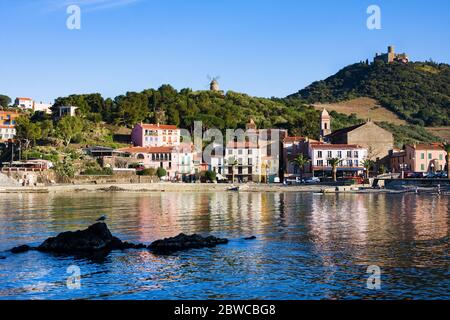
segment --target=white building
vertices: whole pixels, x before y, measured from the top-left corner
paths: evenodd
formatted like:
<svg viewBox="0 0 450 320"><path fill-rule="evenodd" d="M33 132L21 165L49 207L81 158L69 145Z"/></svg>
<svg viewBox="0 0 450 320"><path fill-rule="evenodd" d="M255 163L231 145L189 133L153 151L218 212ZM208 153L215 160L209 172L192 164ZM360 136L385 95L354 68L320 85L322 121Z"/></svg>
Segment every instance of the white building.
<svg viewBox="0 0 450 320"><path fill-rule="evenodd" d="M15 106L22 109L23 110L31 110L35 112L39 112L37 111L44 112L50 115L51 111L52 104L40 102L37 102L30 98L16 98L15 101Z"/></svg>
<svg viewBox="0 0 450 320"><path fill-rule="evenodd" d="M15 106L20 108L24 110L32 110L33 108L34 103L33 99L29 98L19 98L19 97L15 99Z"/></svg>
<svg viewBox="0 0 450 320"><path fill-rule="evenodd" d="M51 110L52 104L40 102L35 102L34 100L33 108L34 112L43 112L47 114L51 114L52 112Z"/></svg>
<svg viewBox="0 0 450 320"><path fill-rule="evenodd" d="M363 161L367 158L367 149L359 145L339 144L327 144L319 142L317 143L310 143L308 152L311 160L313 173L319 171L324 172L333 170L330 164L330 159L335 158L341 159L341 164L337 167L338 172L343 172L344 175L357 175L363 173L364 171Z"/></svg>
<svg viewBox="0 0 450 320"><path fill-rule="evenodd" d="M16 134L16 130L13 125L0 125L0 141L7 141L14 138Z"/></svg>
<svg viewBox="0 0 450 320"><path fill-rule="evenodd" d="M74 116L76 115L76 111L78 108L79 107L71 106L59 106L58 109L58 114L60 118L61 118L68 115L69 116Z"/></svg>
<svg viewBox="0 0 450 320"><path fill-rule="evenodd" d="M263 175L265 176L266 172L265 167L268 163L263 163L261 150L256 143L250 142L231 142L226 145L224 160L218 159L218 163L222 164L224 169L221 174L226 175L229 180L232 181L233 172L234 170L234 175L235 181L244 182L252 181L257 182L262 181Z"/></svg>

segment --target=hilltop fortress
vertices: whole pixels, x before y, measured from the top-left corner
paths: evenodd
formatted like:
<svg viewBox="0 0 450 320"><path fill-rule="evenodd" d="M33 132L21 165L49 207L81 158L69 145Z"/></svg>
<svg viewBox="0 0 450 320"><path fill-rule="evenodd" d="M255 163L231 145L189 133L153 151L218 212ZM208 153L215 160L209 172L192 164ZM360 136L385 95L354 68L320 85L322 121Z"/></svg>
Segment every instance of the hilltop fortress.
<svg viewBox="0 0 450 320"><path fill-rule="evenodd" d="M390 45L392 46L388 46L388 52L383 54L378 54L377 52L374 58L374 62L377 61L382 61L386 63L391 63L396 62L407 63L409 62L409 58L406 53L396 54L395 51L394 46Z"/></svg>

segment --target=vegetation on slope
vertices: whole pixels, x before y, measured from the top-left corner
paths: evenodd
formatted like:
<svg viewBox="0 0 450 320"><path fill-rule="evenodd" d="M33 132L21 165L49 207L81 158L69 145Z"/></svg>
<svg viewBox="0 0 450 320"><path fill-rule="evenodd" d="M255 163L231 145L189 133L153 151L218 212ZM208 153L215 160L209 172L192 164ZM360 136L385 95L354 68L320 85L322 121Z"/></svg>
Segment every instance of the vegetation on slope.
<svg viewBox="0 0 450 320"><path fill-rule="evenodd" d="M431 126L445 126L450 125L450 66L446 64L439 64L432 62L418 62L406 64L397 63L387 64L380 62L369 64L360 62L346 67L334 75L322 81L315 82L306 88L290 96L291 99L297 99L309 103L329 103L343 101L359 97L368 97L378 100L382 106L396 113L401 117L413 124Z"/></svg>

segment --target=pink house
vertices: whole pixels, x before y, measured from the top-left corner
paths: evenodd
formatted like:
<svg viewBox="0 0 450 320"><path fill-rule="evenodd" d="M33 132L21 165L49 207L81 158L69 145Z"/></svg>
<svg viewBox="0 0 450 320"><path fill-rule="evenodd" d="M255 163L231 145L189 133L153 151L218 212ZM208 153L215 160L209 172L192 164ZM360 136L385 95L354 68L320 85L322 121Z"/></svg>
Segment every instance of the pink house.
<svg viewBox="0 0 450 320"><path fill-rule="evenodd" d="M179 146L180 142L180 129L173 125L147 124L140 123L133 128L131 136L134 146L145 147Z"/></svg>
<svg viewBox="0 0 450 320"><path fill-rule="evenodd" d="M444 170L446 163L446 153L441 144L415 144L411 145L405 145L405 153L404 160L406 165L405 171L418 172L431 172L440 171Z"/></svg>

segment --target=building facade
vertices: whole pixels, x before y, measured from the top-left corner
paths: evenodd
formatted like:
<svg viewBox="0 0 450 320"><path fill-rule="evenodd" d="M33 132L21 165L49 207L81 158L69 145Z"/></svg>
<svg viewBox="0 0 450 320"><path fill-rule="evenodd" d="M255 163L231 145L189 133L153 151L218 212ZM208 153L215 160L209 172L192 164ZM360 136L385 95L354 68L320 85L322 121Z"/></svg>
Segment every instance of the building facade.
<svg viewBox="0 0 450 320"><path fill-rule="evenodd" d="M16 119L21 115L19 112L15 111L0 110L0 142L4 142L14 138L16 134L15 123L16 125Z"/></svg>
<svg viewBox="0 0 450 320"><path fill-rule="evenodd" d="M30 98L16 98L15 101L14 106L19 108L25 111L26 110L31 110L34 112L43 112L49 114L51 113L51 110L52 104L40 102L37 102Z"/></svg>
<svg viewBox="0 0 450 320"><path fill-rule="evenodd" d="M79 107L71 106L60 106L57 108L58 112L58 117L61 118L65 116L72 116L70 117L76 116L76 111L78 108Z"/></svg>
<svg viewBox="0 0 450 320"><path fill-rule="evenodd" d="M415 172L421 172L423 173L430 172L443 171L446 165L446 157L447 153L440 144L410 144L405 146L405 155L404 159L406 166L406 171ZM396 168L397 171L399 168Z"/></svg>
<svg viewBox="0 0 450 320"><path fill-rule="evenodd" d="M173 125L147 124L140 123L133 128L132 133L132 141L134 146L147 147L175 146L177 146L180 144L181 136L180 129Z"/></svg>
<svg viewBox="0 0 450 320"><path fill-rule="evenodd" d="M330 164L330 159L335 158L342 159L337 169L340 172L345 176L354 176L363 174L364 170L363 162L367 157L367 149L362 146L354 144L328 144L318 142L320 143L309 143L309 155L312 165L312 171L313 175L321 172L323 176L324 174L332 171L332 167Z"/></svg>
<svg viewBox="0 0 450 320"><path fill-rule="evenodd" d="M338 130L331 133L325 137L325 141L334 144L345 144L360 145L366 148L368 153L367 156L372 160L382 163L388 162L389 153L394 147L394 138L392 133L380 127L370 120L367 121L367 122L354 126Z"/></svg>

